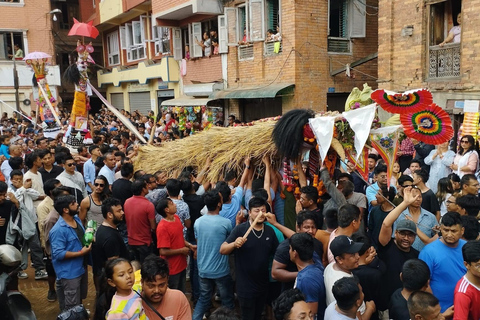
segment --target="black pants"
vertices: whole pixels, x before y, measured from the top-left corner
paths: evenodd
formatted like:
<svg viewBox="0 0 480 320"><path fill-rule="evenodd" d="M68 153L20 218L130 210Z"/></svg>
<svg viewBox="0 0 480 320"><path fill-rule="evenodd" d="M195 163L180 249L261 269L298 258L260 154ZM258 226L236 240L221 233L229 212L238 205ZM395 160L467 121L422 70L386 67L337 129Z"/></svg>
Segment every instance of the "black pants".
<svg viewBox="0 0 480 320"><path fill-rule="evenodd" d="M140 263L144 263L143 262L147 256L153 253L151 246L143 245L131 245L129 246L135 258L135 260L139 261Z"/></svg>
<svg viewBox="0 0 480 320"><path fill-rule="evenodd" d="M263 312L267 297L267 293L259 295L254 298L248 298L238 297L239 302L241 311L242 320L257 320L261 319L262 312Z"/></svg>

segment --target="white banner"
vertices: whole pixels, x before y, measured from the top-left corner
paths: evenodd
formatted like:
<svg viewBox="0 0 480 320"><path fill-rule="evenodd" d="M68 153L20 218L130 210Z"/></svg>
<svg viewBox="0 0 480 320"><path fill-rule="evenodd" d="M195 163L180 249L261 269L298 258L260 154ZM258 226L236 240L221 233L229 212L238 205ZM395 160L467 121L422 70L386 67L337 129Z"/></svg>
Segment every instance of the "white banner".
<svg viewBox="0 0 480 320"><path fill-rule="evenodd" d="M367 106L341 113L342 115L348 122L351 128L355 133L354 140L354 144L356 152L356 156L355 160L357 161L362 152L364 146L367 140L370 133L370 129L375 115L376 105L375 103Z"/></svg>
<svg viewBox="0 0 480 320"><path fill-rule="evenodd" d="M319 147L319 151L321 159L321 164L325 159L331 144L333 136L334 128L335 117L318 117L309 119L309 124L316 138Z"/></svg>

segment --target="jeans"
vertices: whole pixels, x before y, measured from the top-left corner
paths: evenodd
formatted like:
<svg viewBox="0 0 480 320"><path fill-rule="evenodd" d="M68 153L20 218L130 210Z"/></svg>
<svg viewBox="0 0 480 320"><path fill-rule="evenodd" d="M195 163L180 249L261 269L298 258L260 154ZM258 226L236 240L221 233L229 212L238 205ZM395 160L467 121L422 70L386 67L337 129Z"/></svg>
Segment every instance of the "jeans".
<svg viewBox="0 0 480 320"><path fill-rule="evenodd" d="M223 306L230 309L234 309L235 306L234 301L233 286L233 282L230 274L225 276L217 279L211 279L199 277L200 292L200 296L195 307L192 319L195 320L202 320L203 316L209 309L211 305L211 299L214 292L215 285L217 285L218 290L220 294L222 305Z"/></svg>
<svg viewBox="0 0 480 320"><path fill-rule="evenodd" d="M186 268L182 271L174 275L170 275L168 281L168 287L171 289L176 289L182 291L184 294L186 290Z"/></svg>
<svg viewBox="0 0 480 320"><path fill-rule="evenodd" d="M198 269L197 260L193 258L193 251L190 256L190 278L192 293L192 301L195 301L199 299L200 293L199 277L198 273Z"/></svg>

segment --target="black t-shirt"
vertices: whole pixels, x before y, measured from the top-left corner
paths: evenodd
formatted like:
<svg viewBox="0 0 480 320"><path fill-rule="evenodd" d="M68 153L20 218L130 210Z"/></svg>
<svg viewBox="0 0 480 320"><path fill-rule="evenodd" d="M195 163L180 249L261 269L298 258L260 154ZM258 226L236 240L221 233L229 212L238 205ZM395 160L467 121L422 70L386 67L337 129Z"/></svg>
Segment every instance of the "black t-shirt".
<svg viewBox="0 0 480 320"><path fill-rule="evenodd" d="M402 283L400 279L400 275L404 262L410 259L418 258L419 252L415 249L411 247L409 252L406 252L399 249L392 238L388 244L384 247L379 244L378 253L379 258L385 263L387 270L382 277L381 296L382 298L377 309L380 310L384 310L388 307L389 299L395 290L403 287Z"/></svg>
<svg viewBox="0 0 480 320"><path fill-rule="evenodd" d="M310 211L316 215L317 219L316 223L319 230L322 229L323 225L323 216L322 211L323 211L321 207L317 207L316 209Z"/></svg>
<svg viewBox="0 0 480 320"><path fill-rule="evenodd" d="M380 288L382 284L382 276L386 271L386 267L383 261L377 258L376 258L368 265L361 265L357 268L352 271L353 274L358 277L360 283L362 287L363 292L365 296L364 301L368 301L373 300L377 304L379 300L380 294Z"/></svg>
<svg viewBox="0 0 480 320"><path fill-rule="evenodd" d="M437 211L440 211L440 209L438 201L436 197L436 196L430 188L429 190L424 193L422 193L422 202L421 207L426 210L434 214L435 215Z"/></svg>
<svg viewBox="0 0 480 320"><path fill-rule="evenodd" d="M0 226L0 245L6 243L6 235L11 215L11 212L14 205L10 200L4 200L0 205L0 218L4 218L6 223L2 226Z"/></svg>
<svg viewBox="0 0 480 320"><path fill-rule="evenodd" d="M131 189L132 182L128 180L121 178L122 179L117 179L112 185L112 196L120 200L122 205L123 206L126 200L134 195Z"/></svg>
<svg viewBox="0 0 480 320"><path fill-rule="evenodd" d="M248 236L247 240L241 248L234 250L235 260L235 265L237 292L238 296L244 298L255 298L267 294L269 279L269 271L270 259L274 254L279 244L275 232L270 226L264 225L263 233L260 231L252 230ZM236 226L226 240L227 243L232 243L239 237L243 237L250 226L249 221Z"/></svg>
<svg viewBox="0 0 480 320"><path fill-rule="evenodd" d="M192 194L184 194L183 197L184 202L188 205L190 214L191 226L187 231L187 240L190 242L195 242L195 239L193 227L195 222L201 215L201 211L205 205L203 198L203 197L194 193Z"/></svg>
<svg viewBox="0 0 480 320"><path fill-rule="evenodd" d="M282 264L286 265L285 271L293 272L297 272L298 270L295 263L290 260L289 249L289 239L286 239L280 243L275 253L274 260ZM321 257L323 256L323 246L321 242L314 238L314 254L313 259L316 264L322 265ZM293 288L294 281L286 282L282 283L282 291Z"/></svg>
<svg viewBox="0 0 480 320"><path fill-rule="evenodd" d="M92 249L93 255L93 271L95 275L99 275L107 260L112 257L116 256L127 259L129 259L127 249L120 234L118 230L115 229L108 226L100 225L97 230L96 235L96 240L93 245Z"/></svg>
<svg viewBox="0 0 480 320"><path fill-rule="evenodd" d="M52 179L56 179L57 176L61 174L64 170L63 168L59 166L53 165L53 167L51 171L50 172L46 171L43 167L37 170L41 174L43 183L44 183L48 180Z"/></svg>
<svg viewBox="0 0 480 320"><path fill-rule="evenodd" d="M395 320L409 320L410 318L409 312L408 310L407 301L403 296L401 293L402 289L403 288L398 288L392 295L390 301L389 308L389 318Z"/></svg>

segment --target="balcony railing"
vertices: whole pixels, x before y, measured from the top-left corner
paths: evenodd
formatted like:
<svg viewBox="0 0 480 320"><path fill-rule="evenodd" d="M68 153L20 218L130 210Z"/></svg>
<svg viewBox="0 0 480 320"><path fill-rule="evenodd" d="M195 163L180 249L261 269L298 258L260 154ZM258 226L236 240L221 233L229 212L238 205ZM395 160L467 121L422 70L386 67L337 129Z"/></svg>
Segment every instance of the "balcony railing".
<svg viewBox="0 0 480 320"><path fill-rule="evenodd" d="M437 46L429 46L429 68L428 75L429 79L441 79L456 78L460 77L460 43L453 43L449 44L445 44L443 47Z"/></svg>
<svg viewBox="0 0 480 320"><path fill-rule="evenodd" d="M238 57L239 61L246 60L250 60L254 58L254 49L253 44L249 44L245 45L240 45L238 48Z"/></svg>
<svg viewBox="0 0 480 320"><path fill-rule="evenodd" d="M264 54L266 56L270 56L278 54L282 52L282 42L280 41L271 41L265 43ZM277 50L275 50L275 46L277 43Z"/></svg>

